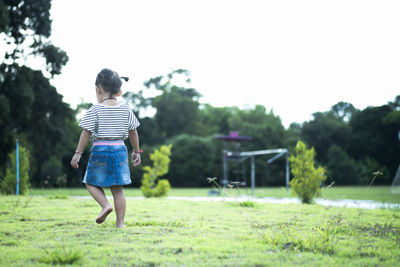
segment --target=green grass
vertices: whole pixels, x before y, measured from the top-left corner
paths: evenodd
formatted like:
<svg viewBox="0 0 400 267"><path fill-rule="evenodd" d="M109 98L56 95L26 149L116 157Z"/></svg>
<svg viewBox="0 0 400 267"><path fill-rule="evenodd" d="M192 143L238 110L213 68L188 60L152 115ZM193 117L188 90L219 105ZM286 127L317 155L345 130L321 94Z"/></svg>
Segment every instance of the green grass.
<svg viewBox="0 0 400 267"><path fill-rule="evenodd" d="M255 203L243 205L238 202L200 202L165 199L127 199L126 229L118 229L114 228L115 212L111 213L106 222L99 226L93 221L101 209L92 198L51 198L52 193L42 197L35 196L30 199L26 197L0 196L0 266L49 266L55 264L63 265L67 264L89 266L280 266L396 266L400 260L400 212L396 210L381 209L375 210L324 207L316 205L287 204L265 204ZM67 195L64 190L59 196Z"/></svg>
<svg viewBox="0 0 400 267"><path fill-rule="evenodd" d="M345 199L368 200L372 200L381 202L396 203L400 203L400 194L390 194L390 186L384 186L362 187L350 186L348 187L341 187L323 188L321 197L329 199ZM85 196L89 195L86 189L82 187L78 189L31 189L30 194L36 196L52 196L55 198L65 196ZM284 187L271 187L265 188L256 188L255 193L257 197L293 197ZM207 196L209 188L173 188L168 194L168 196ZM134 188L125 188L125 192L126 196L137 197L142 195L141 190ZM231 190L235 196L244 195L251 195L251 190L248 188L241 188L238 190ZM106 190L107 194L110 195L109 190Z"/></svg>

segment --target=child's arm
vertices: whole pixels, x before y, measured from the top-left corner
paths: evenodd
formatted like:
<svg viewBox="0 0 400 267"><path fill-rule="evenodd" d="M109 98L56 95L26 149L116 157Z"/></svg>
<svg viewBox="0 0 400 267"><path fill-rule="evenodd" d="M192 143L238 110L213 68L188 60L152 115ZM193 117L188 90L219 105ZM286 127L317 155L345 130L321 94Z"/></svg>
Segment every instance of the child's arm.
<svg viewBox="0 0 400 267"><path fill-rule="evenodd" d="M136 166L140 164L141 162L141 158L140 154L141 152L139 146L139 137L136 129L132 130L129 130L129 139L132 146L133 151L131 156L132 160L133 166Z"/></svg>
<svg viewBox="0 0 400 267"><path fill-rule="evenodd" d="M74 155L73 156L71 162L71 166L76 169L79 167L78 163L85 148L89 141L91 136L91 132L90 132L85 129L83 129L82 133L81 133L77 148Z"/></svg>

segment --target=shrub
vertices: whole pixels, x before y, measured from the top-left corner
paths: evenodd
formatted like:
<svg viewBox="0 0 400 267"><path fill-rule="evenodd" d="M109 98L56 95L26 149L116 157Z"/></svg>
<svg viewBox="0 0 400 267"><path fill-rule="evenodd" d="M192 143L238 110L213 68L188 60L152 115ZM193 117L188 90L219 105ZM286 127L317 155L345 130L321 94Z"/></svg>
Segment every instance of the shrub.
<svg viewBox="0 0 400 267"><path fill-rule="evenodd" d="M29 190L30 185L29 180L29 153L27 149L23 146L19 146L19 194L27 194ZM4 180L0 184L0 192L7 194L16 194L16 183L17 185L16 176L16 152L15 150L9 154L9 161L10 163L6 170L6 175Z"/></svg>
<svg viewBox="0 0 400 267"><path fill-rule="evenodd" d="M303 203L311 203L313 199L320 191L320 187L321 183L325 180L325 170L321 167L315 168L314 163L315 153L314 148L308 149L304 143L300 141L296 144L295 155L291 155L289 159L291 166L291 171L293 175L290 185L292 189L292 193L297 195Z"/></svg>
<svg viewBox="0 0 400 267"><path fill-rule="evenodd" d="M147 166L143 167L144 172L143 176L142 181L141 191L145 197L158 197L165 196L171 188L168 180L164 179L157 179L160 177L168 173L169 166L170 162L170 158L171 150L172 145L167 146L163 145L165 146L161 146L159 150L155 149L154 153L150 154L150 158L153 163L153 167Z"/></svg>

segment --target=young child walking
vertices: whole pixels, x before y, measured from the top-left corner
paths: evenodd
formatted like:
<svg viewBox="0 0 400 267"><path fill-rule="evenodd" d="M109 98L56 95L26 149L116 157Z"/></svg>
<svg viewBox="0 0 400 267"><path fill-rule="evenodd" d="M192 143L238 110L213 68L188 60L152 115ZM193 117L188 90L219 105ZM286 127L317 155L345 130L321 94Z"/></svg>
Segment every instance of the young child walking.
<svg viewBox="0 0 400 267"><path fill-rule="evenodd" d="M78 163L85 148L89 141L93 142L91 153L83 182L91 195L100 205L102 209L95 221L99 224L104 222L106 218L114 209L107 199L102 187L110 187L113 196L116 215L116 227L121 228L125 226L124 221L126 209L126 201L123 190L123 185L127 185L132 182L130 176L127 148L124 144L124 140L129 138L133 150L131 158L134 167L141 163L138 134L136 129L140 124L136 117L127 105L118 103L117 97L122 94L121 90L122 80L120 79L129 80L125 77L120 77L116 72L109 69L103 69L97 76L95 83L96 93L98 104L93 105L87 112L78 125L83 128L75 153L72 158L71 165L74 169L79 167Z"/></svg>

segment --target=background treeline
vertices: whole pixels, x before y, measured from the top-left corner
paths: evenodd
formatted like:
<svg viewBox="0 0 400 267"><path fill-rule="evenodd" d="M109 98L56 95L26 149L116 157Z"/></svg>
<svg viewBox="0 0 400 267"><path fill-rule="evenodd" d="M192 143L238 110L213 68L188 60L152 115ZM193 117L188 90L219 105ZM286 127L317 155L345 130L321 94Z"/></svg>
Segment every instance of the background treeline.
<svg viewBox="0 0 400 267"><path fill-rule="evenodd" d="M329 110L315 113L312 120L299 124L293 124L286 130L277 114L260 105L245 109L236 107L215 107L199 102L200 94L190 86L190 73L185 70L177 70L164 76L155 77L146 81L138 93L127 92L123 97L136 113L141 123L139 132L144 153L142 166L150 164L148 156L153 150L163 144L172 144L170 172L166 175L172 186L208 186L206 177L222 177L222 149L238 149L214 138L218 135L227 135L231 131L237 131L242 135L254 137L252 141L243 143L241 149L245 151L279 148L287 148L292 151L297 141L302 140L316 150L318 164L326 167L328 176L327 184L333 181L338 185L369 184L372 171L380 171L384 174L376 179L375 184L389 184L398 166L400 157L400 143L397 136L400 126L400 95L385 105L358 110L350 103L339 102ZM8 48L0 67L0 181L4 179L7 168L10 164L9 154L14 150L16 137L30 153L30 183L35 187L83 186L81 182L89 155L89 147L85 150L79 171L72 169L69 164L81 130L78 126L76 116L90 107L91 103L82 103L75 111L65 102L48 80L59 73L68 60L67 54L59 48L52 45L48 39L51 32L51 22L49 18L50 0L30 1L0 1L0 15L1 44ZM256 180L258 185L271 186L283 185L285 180L285 158L267 164L268 156L256 157ZM244 162L242 166L232 164L230 177L235 180L249 182L250 173L249 162ZM42 71L34 70L24 65L28 57L43 58L46 68ZM139 186L143 167L132 169L133 186ZM146 97L150 91L154 97ZM293 113L299 107L293 106Z"/></svg>
<svg viewBox="0 0 400 267"><path fill-rule="evenodd" d="M207 186L206 177L222 177L222 149L237 149L215 138L219 135L227 135L231 131L239 131L240 135L251 136L254 140L242 143L242 151L281 148L288 148L291 152L299 139L316 148L318 164L326 167L328 176L326 183L334 182L338 185L368 184L372 178L371 173L378 170L384 173L373 183L380 184L390 184L400 160L400 143L398 137L400 126L400 95L386 105L358 110L352 104L340 102L327 111L313 114L313 119L302 124L293 124L286 130L282 124L279 116L259 105L246 109L235 107L217 107L199 103L199 93L189 86L190 78L187 70L177 70L165 76L156 77L144 83L144 88L137 94L128 93L123 96L131 104L134 111L139 115L142 125L139 130L144 150L149 152L161 144L172 144L172 162L168 176L173 186ZM276 186L285 184L285 158L267 164L267 160L272 156L258 156L256 160L256 180L258 185ZM231 171L229 175L232 179L249 183L250 173L250 162L244 162L242 167L230 163ZM144 98L145 91L156 89L158 96L151 98ZM143 115L150 108L156 112L151 118ZM187 80L186 84L177 85L177 81ZM148 161L145 156L144 165ZM293 107L293 113L297 107ZM137 173L134 177L140 177Z"/></svg>
<svg viewBox="0 0 400 267"><path fill-rule="evenodd" d="M234 107L217 107L199 103L200 95L194 88L190 88L189 72L185 70L177 70L167 75L156 77L145 82L143 88L137 93L128 92L123 95L124 101L130 104L142 124L139 129L140 139L144 152L142 166L150 164L148 156L153 150L163 144L172 144L170 172L166 175L172 186L209 186L206 177L222 177L222 149L234 150L238 148L216 139L217 135L227 135L231 131L239 131L240 135L251 136L252 141L242 143L241 150L246 151L279 148L288 148L292 152L297 141L302 140L316 149L318 163L327 169L328 179L326 183L335 181L336 185L367 185L372 179L371 173L378 170L384 173L373 183L378 184L390 184L399 163L400 143L398 139L398 132L400 128L400 95L386 105L359 110L349 103L339 102L328 111L315 113L312 120L299 124L293 124L286 130L282 124L280 118L271 111L260 105L245 109ZM90 151L86 148L78 171L72 169L69 164L81 130L77 125L76 115L85 111L92 104L83 102L75 111L63 102L62 98L43 76L41 72L22 67L11 74L3 74L0 97L5 100L1 102L1 166L3 174L7 165L7 156L14 148L16 136L30 152L31 158L30 182L35 187L80 186ZM285 184L285 158L279 159L270 164L266 161L272 156L258 156L256 160L256 180L258 186L280 186ZM250 172L250 163L245 161L242 165L231 163L230 178L249 184ZM142 175L142 167L132 169L133 186L139 186ZM154 97L143 97L149 92L153 92ZM182 76L186 81L182 86ZM8 103L8 107L4 108L4 103Z"/></svg>

